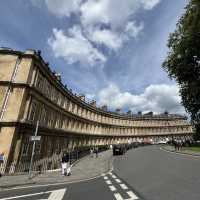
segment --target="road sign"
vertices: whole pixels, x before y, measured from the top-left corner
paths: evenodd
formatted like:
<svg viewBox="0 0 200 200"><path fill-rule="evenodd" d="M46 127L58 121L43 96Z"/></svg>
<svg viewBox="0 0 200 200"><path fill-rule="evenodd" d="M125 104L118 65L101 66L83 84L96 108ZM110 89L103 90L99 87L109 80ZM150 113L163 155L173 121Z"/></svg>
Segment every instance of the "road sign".
<svg viewBox="0 0 200 200"><path fill-rule="evenodd" d="M31 136L30 139L32 141L40 141L41 137L42 136Z"/></svg>
<svg viewBox="0 0 200 200"><path fill-rule="evenodd" d="M9 200L22 198L34 196L41 196L41 195L50 193L49 197L41 200L62 200L65 194L66 190L64 187L64 189L60 189L56 190L43 192L35 193L28 194L17 196L12 197L8 197L1 199L0 200Z"/></svg>

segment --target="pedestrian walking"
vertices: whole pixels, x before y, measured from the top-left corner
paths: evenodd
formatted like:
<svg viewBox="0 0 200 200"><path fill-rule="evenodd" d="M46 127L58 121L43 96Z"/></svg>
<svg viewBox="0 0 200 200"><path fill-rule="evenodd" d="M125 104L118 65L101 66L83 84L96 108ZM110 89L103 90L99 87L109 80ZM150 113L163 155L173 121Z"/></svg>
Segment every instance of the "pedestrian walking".
<svg viewBox="0 0 200 200"><path fill-rule="evenodd" d="M173 140L172 143L174 146L175 151L177 151L177 141L175 140Z"/></svg>
<svg viewBox="0 0 200 200"><path fill-rule="evenodd" d="M67 154L68 161L67 164L67 176L70 176L71 174L71 154L69 151Z"/></svg>
<svg viewBox="0 0 200 200"><path fill-rule="evenodd" d="M62 175L69 176L71 173L70 156L68 152L66 154L65 152L62 158L62 162L61 164L62 170Z"/></svg>
<svg viewBox="0 0 200 200"><path fill-rule="evenodd" d="M4 153L1 153L0 156L0 165L4 163ZM1 171L0 173L0 177L2 177Z"/></svg>
<svg viewBox="0 0 200 200"><path fill-rule="evenodd" d="M181 141L179 139L177 142L177 150L180 151L181 149Z"/></svg>
<svg viewBox="0 0 200 200"><path fill-rule="evenodd" d="M183 147L184 144L182 140L180 140L180 146L179 150L181 151Z"/></svg>
<svg viewBox="0 0 200 200"><path fill-rule="evenodd" d="M95 150L96 159L98 156L98 150L99 152L98 147L96 147Z"/></svg>
<svg viewBox="0 0 200 200"><path fill-rule="evenodd" d="M94 149L92 148L91 147L90 152L91 157L93 157Z"/></svg>
<svg viewBox="0 0 200 200"><path fill-rule="evenodd" d="M67 164L66 153L64 153L62 157L61 164L61 171L63 172L61 172L63 176L66 175Z"/></svg>

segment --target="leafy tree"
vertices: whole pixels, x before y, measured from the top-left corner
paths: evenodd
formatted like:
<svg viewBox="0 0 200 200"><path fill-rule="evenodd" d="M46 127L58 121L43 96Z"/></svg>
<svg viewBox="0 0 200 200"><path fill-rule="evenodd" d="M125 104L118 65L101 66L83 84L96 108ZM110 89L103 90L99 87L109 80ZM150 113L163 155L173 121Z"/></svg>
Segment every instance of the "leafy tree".
<svg viewBox="0 0 200 200"><path fill-rule="evenodd" d="M182 98L182 103L186 110L190 115L193 123L196 129L197 136L200 136L200 0L190 0L189 4L185 7L185 12L182 17L178 21L175 32L170 34L168 42L168 46L169 50L168 55L163 64L163 68L167 71L170 77L176 80L176 81L180 87L180 94Z"/></svg>

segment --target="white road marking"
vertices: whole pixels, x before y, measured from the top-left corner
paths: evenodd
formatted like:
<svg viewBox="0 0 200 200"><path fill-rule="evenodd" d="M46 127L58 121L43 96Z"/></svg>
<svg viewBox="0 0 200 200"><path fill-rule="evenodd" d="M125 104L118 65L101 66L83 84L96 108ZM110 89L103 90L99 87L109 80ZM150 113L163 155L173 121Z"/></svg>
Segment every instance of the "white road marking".
<svg viewBox="0 0 200 200"><path fill-rule="evenodd" d="M118 183L121 183L121 180L120 179L116 179L114 180Z"/></svg>
<svg viewBox="0 0 200 200"><path fill-rule="evenodd" d="M137 200L138 198L132 191L128 191L127 193L130 197L130 200Z"/></svg>
<svg viewBox="0 0 200 200"><path fill-rule="evenodd" d="M47 200L62 200L66 191L66 189L60 189L58 190L48 191L44 192L29 194L23 195L12 197L5 198L1 199L0 200L8 200L21 198L33 196L40 195L44 194L51 193Z"/></svg>
<svg viewBox="0 0 200 200"><path fill-rule="evenodd" d="M7 200L21 198L31 196L33 196L45 194L49 192L42 192L38 193L30 194L18 196L13 197L9 197L1 199L0 200Z"/></svg>
<svg viewBox="0 0 200 200"><path fill-rule="evenodd" d="M75 181L69 181L69 182L67 181L55 183L43 184L34 185L28 186L20 186L14 187L7 189L3 189L3 191L17 190L29 188L45 187L59 185L66 185L74 183L79 183L92 180L102 177L102 175L98 175L96 176L91 178L83 179ZM111 170L110 170L105 174L111 173Z"/></svg>
<svg viewBox="0 0 200 200"><path fill-rule="evenodd" d="M105 182L109 185L109 188L112 192L116 192L114 194L115 199L118 200L137 200L139 199L136 194L135 195L133 191L128 191L126 192L129 197L125 199L120 193L114 191L117 191L116 187L112 185L111 186L112 182L109 180L107 180L108 178L107 176L103 176L105 177L103 178L108 181ZM118 177L110 172L111 173L109 173L114 180L118 183L123 190L127 190L129 189L127 185L122 182Z"/></svg>
<svg viewBox="0 0 200 200"><path fill-rule="evenodd" d="M121 195L120 193L114 193L114 195L116 199L117 200L124 200Z"/></svg>
<svg viewBox="0 0 200 200"><path fill-rule="evenodd" d="M120 193L114 193L114 195L116 199L117 200L138 200L138 197L131 191L127 192L127 194L128 194L130 198L126 199L123 198Z"/></svg>
<svg viewBox="0 0 200 200"><path fill-rule="evenodd" d="M114 175L112 175L112 178L116 179L117 177Z"/></svg>
<svg viewBox="0 0 200 200"><path fill-rule="evenodd" d="M120 187L125 190L129 189L128 188L123 182L121 185L120 183Z"/></svg>
<svg viewBox="0 0 200 200"><path fill-rule="evenodd" d="M116 188L112 185L110 186L109 187L111 191L116 191Z"/></svg>
<svg viewBox="0 0 200 200"><path fill-rule="evenodd" d="M109 180L108 180L105 182L109 185L113 183Z"/></svg>
<svg viewBox="0 0 200 200"><path fill-rule="evenodd" d="M109 172L110 175L113 175L112 172Z"/></svg>
<svg viewBox="0 0 200 200"><path fill-rule="evenodd" d="M49 195L48 200L62 200L65 194L66 189L59 189L61 190L56 190L53 192L51 192L50 197Z"/></svg>

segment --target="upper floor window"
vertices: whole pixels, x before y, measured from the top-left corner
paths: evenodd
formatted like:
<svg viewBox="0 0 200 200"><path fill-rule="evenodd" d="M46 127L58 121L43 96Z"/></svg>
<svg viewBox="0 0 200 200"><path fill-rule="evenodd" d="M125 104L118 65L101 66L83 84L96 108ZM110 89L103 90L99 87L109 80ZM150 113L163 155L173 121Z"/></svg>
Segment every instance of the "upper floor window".
<svg viewBox="0 0 200 200"><path fill-rule="evenodd" d="M27 138L22 144L22 151L21 155L23 156L27 156L29 151L29 142Z"/></svg>
<svg viewBox="0 0 200 200"><path fill-rule="evenodd" d="M38 89L42 90L43 86L43 78L41 74L39 73L37 80L37 82L36 86Z"/></svg>
<svg viewBox="0 0 200 200"><path fill-rule="evenodd" d="M47 96L51 99L51 91L52 93L51 89L51 85L47 80L46 88L46 92Z"/></svg>
<svg viewBox="0 0 200 200"><path fill-rule="evenodd" d="M29 120L34 121L35 120L36 112L36 105L37 107L36 102L32 102L29 116Z"/></svg>
<svg viewBox="0 0 200 200"><path fill-rule="evenodd" d="M46 121L46 116L47 118L46 111L46 110L44 106L43 106L41 110L40 119L40 123L45 123Z"/></svg>

